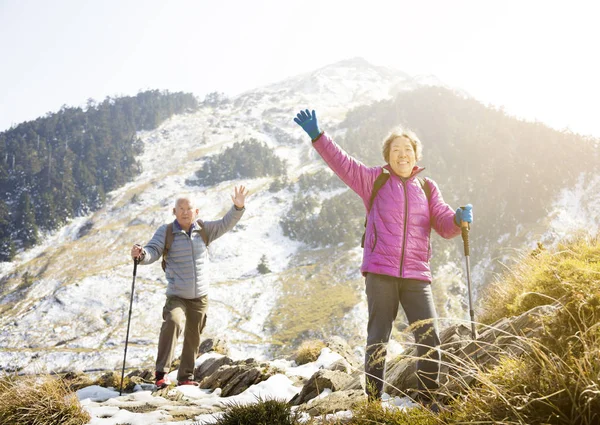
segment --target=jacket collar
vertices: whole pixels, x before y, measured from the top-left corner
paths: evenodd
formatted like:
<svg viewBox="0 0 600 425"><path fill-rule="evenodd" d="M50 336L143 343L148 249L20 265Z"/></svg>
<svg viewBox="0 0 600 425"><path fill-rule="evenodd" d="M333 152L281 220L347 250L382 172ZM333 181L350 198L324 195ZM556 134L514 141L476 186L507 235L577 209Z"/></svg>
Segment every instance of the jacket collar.
<svg viewBox="0 0 600 425"><path fill-rule="evenodd" d="M407 178L403 178L394 173L394 172L389 164L386 164L386 165L382 167L387 170L390 174L390 175L395 176L403 180L407 180L411 179L425 169L425 167L420 167L416 165L413 168L411 175Z"/></svg>
<svg viewBox="0 0 600 425"><path fill-rule="evenodd" d="M174 233L177 232L185 232L181 227L176 218L173 222L173 229ZM197 221L197 220L193 222L191 226L191 232L195 231L200 230L200 227Z"/></svg>

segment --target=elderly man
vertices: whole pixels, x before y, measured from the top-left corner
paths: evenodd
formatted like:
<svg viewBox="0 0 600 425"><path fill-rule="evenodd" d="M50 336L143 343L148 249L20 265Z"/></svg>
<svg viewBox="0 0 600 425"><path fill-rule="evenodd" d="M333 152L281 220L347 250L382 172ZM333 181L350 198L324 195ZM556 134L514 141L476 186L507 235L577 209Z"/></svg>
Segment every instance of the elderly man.
<svg viewBox="0 0 600 425"><path fill-rule="evenodd" d="M155 377L155 383L158 388L167 387L170 383L167 373L174 356L175 348L185 321L184 339L179 370L177 376L177 385L197 385L193 378L195 360L198 354L201 333L206 323L208 284L206 266L208 259L208 247L210 243L232 229L242 216L245 210L244 204L248 192L244 186L236 187L231 198L234 204L224 217L219 220L204 222L198 219L199 211L189 197L178 198L173 209L175 220L171 223L160 226L151 239L144 247L136 243L131 250L131 257L144 265L153 263L163 256L163 267L167 281L166 302L163 308L163 320L159 338Z"/></svg>

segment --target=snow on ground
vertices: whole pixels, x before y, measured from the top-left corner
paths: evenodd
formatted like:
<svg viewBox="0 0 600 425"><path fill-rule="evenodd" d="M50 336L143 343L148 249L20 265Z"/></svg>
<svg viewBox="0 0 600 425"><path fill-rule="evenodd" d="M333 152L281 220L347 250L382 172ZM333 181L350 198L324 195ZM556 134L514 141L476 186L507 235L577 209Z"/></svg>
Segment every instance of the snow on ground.
<svg viewBox="0 0 600 425"><path fill-rule="evenodd" d="M593 177L581 175L574 188L568 189L563 189L557 199L549 216L551 218L550 229L543 237L543 243L551 243L569 238L580 234L597 235L600 231L600 174Z"/></svg>
<svg viewBox="0 0 600 425"><path fill-rule="evenodd" d="M206 425L216 423L220 413L198 415L192 420L172 422L168 409L170 402L165 398L152 396L151 391L143 390L138 386L135 393L119 396L119 390L93 386L77 390L77 395L82 405L91 415L90 425L115 425L126 423L133 425L168 424L189 425L193 424ZM220 387L213 391L191 386L175 387L168 394L181 393L186 401L196 406L210 408L214 406L226 407L233 404L240 405L256 403L260 399L273 399L290 401L302 388L295 385L289 377L298 376L308 378L321 368L327 368L342 357L325 347L316 361L299 366L292 362L284 360L271 361L271 365L283 371L258 384L253 385L239 395L228 397L221 397ZM405 409L415 406L408 398L390 397L384 393L382 404L387 407ZM131 412L124 407L145 405L157 406L157 410L145 413ZM200 366L207 359L221 356L214 353L207 353L197 359L196 366ZM330 417L346 418L352 416L348 411L326 416ZM324 398L331 394L331 390L326 388L317 398ZM178 371L171 371L168 376L174 381Z"/></svg>

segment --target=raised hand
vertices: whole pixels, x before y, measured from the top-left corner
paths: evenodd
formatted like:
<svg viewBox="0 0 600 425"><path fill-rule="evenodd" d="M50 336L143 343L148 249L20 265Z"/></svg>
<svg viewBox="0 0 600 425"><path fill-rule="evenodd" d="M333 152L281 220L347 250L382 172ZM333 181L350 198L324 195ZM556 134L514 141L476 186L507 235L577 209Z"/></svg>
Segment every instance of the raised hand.
<svg viewBox="0 0 600 425"><path fill-rule="evenodd" d="M240 185L238 190L238 186L235 186L234 191L234 195L231 195L231 198L235 206L240 209L244 207L245 203L245 199L249 192L248 191L243 185Z"/></svg>
<svg viewBox="0 0 600 425"><path fill-rule="evenodd" d="M321 133L320 128L319 130L316 114L314 110L310 113L308 109L299 112L294 120L295 122L302 127L303 130L310 136L313 141L318 138Z"/></svg>

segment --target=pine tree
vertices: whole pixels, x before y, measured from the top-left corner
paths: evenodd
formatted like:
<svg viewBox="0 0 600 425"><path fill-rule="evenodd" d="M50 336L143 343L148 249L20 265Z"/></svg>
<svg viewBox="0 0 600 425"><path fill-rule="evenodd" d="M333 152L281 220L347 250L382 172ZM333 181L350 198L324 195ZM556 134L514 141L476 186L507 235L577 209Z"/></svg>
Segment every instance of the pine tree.
<svg viewBox="0 0 600 425"><path fill-rule="evenodd" d="M15 247L10 234L10 216L9 209L5 202L0 200L0 261L11 261L15 254Z"/></svg>
<svg viewBox="0 0 600 425"><path fill-rule="evenodd" d="M260 262L257 267L257 269L260 274L264 274L271 273L271 271L269 267L268 266L266 255L263 254L261 257Z"/></svg>
<svg viewBox="0 0 600 425"><path fill-rule="evenodd" d="M38 229L36 222L34 208L31 202L30 196L27 192L23 192L19 201L18 214L16 222L16 228L17 238L21 240L24 249L32 247L37 243L39 238Z"/></svg>

